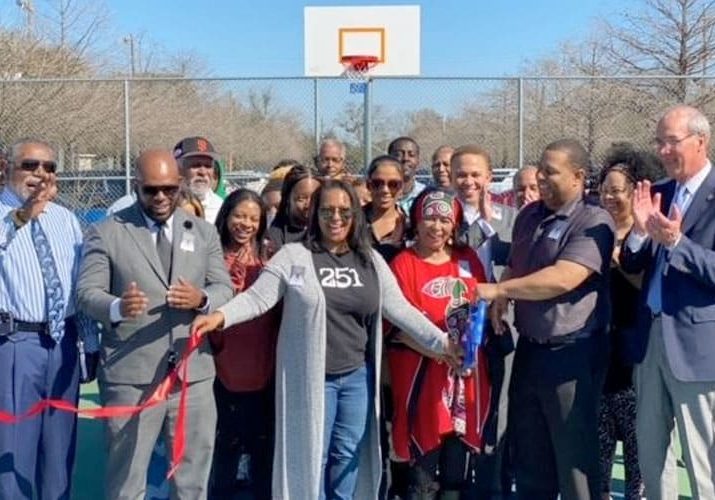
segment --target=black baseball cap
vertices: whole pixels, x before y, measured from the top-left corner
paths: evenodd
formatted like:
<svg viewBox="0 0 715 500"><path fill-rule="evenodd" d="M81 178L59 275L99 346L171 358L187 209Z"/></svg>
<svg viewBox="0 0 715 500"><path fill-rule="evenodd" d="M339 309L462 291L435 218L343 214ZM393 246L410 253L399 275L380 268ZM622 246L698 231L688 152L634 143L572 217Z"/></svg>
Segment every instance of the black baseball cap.
<svg viewBox="0 0 715 500"><path fill-rule="evenodd" d="M220 158L212 144L207 138L197 136L183 139L177 143L173 150L173 154L176 159L180 159L197 156L206 156L211 158L217 162Z"/></svg>

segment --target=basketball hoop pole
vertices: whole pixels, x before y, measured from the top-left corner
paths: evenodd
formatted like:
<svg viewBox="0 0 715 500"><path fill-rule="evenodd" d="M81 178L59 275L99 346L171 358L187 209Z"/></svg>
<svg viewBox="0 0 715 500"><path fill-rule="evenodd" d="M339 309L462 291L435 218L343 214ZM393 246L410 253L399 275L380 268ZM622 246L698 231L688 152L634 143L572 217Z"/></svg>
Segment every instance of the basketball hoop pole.
<svg viewBox="0 0 715 500"><path fill-rule="evenodd" d="M341 63L345 69L343 75L353 82L358 82L360 91L363 95L363 153L364 169L370 164L372 152L371 102L371 87L370 70L380 63L380 59L374 55L345 55L341 57ZM353 88L351 83L351 93L354 93Z"/></svg>
<svg viewBox="0 0 715 500"><path fill-rule="evenodd" d="M363 135L364 141L364 152L363 156L364 164L364 168L367 168L371 161L372 139L371 114L371 92L372 80L368 78L365 82L363 110L363 122L364 131Z"/></svg>

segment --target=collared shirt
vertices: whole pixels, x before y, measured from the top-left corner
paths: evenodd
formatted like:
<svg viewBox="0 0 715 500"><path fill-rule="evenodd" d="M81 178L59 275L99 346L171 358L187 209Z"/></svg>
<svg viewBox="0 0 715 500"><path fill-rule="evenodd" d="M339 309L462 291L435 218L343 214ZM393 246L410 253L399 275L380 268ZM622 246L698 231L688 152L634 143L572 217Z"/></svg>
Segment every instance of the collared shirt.
<svg viewBox="0 0 715 500"><path fill-rule="evenodd" d="M543 202L535 202L524 207L519 214L515 223L509 264L512 270L511 276L516 278L528 275L554 264L559 260L566 260L580 264L593 272L584 282L571 291L548 300L535 301L515 300L515 324L520 334L539 339L569 334L579 331L598 332L606 329L610 313L609 290L609 267L615 239L615 228L611 217L603 208L587 202L580 197L555 212L548 209Z"/></svg>
<svg viewBox="0 0 715 500"><path fill-rule="evenodd" d="M426 185L416 180L415 180L413 185L413 189L408 193L404 193L398 203L401 209L406 213L409 219L410 209L413 202L417 197L426 187Z"/></svg>
<svg viewBox="0 0 715 500"><path fill-rule="evenodd" d="M482 218L479 210L469 204L462 202L464 222L469 226L473 224L477 224L482 234L482 239L477 242L469 242L470 246L475 250L484 269L487 281L493 281L494 275L492 251L490 238L496 234L496 232L489 222Z"/></svg>
<svg viewBox="0 0 715 500"><path fill-rule="evenodd" d="M211 224L214 224L219 211L223 203L223 199L212 191L208 191L204 197L200 201L204 209L204 219Z"/></svg>
<svg viewBox="0 0 715 500"><path fill-rule="evenodd" d="M0 194L0 310L8 312L17 320L29 322L47 322L45 287L41 269L31 234L31 221L17 230L11 217L11 212L22 206L22 200L9 188L4 188ZM37 219L46 235L52 251L63 292L65 307L65 318L75 313L75 287L81 256L83 236L77 218L68 210L50 201Z"/></svg>
<svg viewBox="0 0 715 500"><path fill-rule="evenodd" d="M162 229L162 224L161 224L150 218L147 214L142 211L142 215L149 231L153 242L156 246L157 240L157 236L160 229ZM173 221L174 217L173 213L163 224L163 229L164 235L169 243L169 244L173 244Z"/></svg>

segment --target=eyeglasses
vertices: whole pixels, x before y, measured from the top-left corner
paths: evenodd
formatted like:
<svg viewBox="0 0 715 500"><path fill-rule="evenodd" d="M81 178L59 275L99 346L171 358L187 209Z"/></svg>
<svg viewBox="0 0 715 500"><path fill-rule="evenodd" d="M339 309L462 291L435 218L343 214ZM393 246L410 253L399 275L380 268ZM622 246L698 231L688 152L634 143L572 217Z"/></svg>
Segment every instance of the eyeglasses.
<svg viewBox="0 0 715 500"><path fill-rule="evenodd" d="M393 179L386 181L382 179L368 179L366 183L367 187L372 190L380 190L386 185L391 192L395 193L401 189L402 189L404 183L400 180Z"/></svg>
<svg viewBox="0 0 715 500"><path fill-rule="evenodd" d="M343 222L350 221L353 217L353 213L351 208L329 207L323 207L318 209L318 213L320 218L327 221L333 218L334 214L338 213L337 214Z"/></svg>
<svg viewBox="0 0 715 500"><path fill-rule="evenodd" d="M160 192L164 193L168 197L173 197L177 195L179 191L179 186L173 185L169 185L165 186L141 186L142 193L146 196L152 197L157 196Z"/></svg>
<svg viewBox="0 0 715 500"><path fill-rule="evenodd" d="M696 134L691 133L679 139L673 138L672 137L664 139L659 138L655 137L652 141L653 146L660 149L666 146L670 148L674 148L682 142Z"/></svg>
<svg viewBox="0 0 715 500"><path fill-rule="evenodd" d="M44 161L31 159L22 160L18 165L22 170L29 172L33 172L42 166L46 173L55 173L57 168L56 162L50 161Z"/></svg>

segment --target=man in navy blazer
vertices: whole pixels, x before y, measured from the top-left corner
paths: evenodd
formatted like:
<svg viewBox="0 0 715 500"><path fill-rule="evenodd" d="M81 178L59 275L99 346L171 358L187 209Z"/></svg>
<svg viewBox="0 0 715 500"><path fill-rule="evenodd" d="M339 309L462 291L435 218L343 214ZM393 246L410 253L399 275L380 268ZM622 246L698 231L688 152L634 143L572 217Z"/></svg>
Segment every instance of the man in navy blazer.
<svg viewBox="0 0 715 500"><path fill-rule="evenodd" d="M648 499L677 499L676 459L672 436L676 423L694 498L714 498L715 448L714 426L715 390L715 173L707 156L710 138L710 126L705 116L695 108L679 105L668 110L657 124L655 144L670 179L652 186L647 180L637 186L633 204L634 226L624 245L620 260L625 272L643 272L642 305L638 313L638 329L633 332L630 354L638 365L635 374L637 394L637 430L639 459Z"/></svg>

